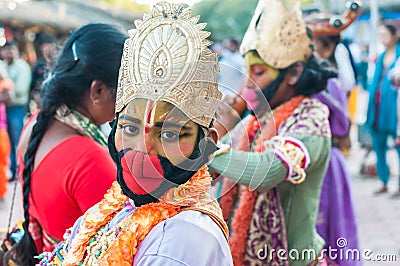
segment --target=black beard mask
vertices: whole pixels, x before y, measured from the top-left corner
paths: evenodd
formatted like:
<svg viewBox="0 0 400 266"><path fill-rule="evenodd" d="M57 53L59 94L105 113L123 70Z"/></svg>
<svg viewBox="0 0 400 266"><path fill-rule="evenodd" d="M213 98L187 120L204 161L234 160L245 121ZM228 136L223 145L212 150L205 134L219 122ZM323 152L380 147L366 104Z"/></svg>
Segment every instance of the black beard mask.
<svg viewBox="0 0 400 266"><path fill-rule="evenodd" d="M214 142L210 139L205 137L202 128L199 128L199 132L194 150L188 159L176 166L171 163L167 158L157 155L152 156L141 152L134 151L128 148L118 152L115 147L115 136L117 124L115 120L109 136L108 145L110 154L117 166L117 180L121 187L124 194L133 200L137 207L153 202L157 202L160 197L169 189L178 186L187 182L204 164L208 162L208 156L218 149ZM156 188L151 190L147 187L144 191L137 179L148 178L148 180L156 181ZM146 172L161 177L163 174L163 178L152 178L146 177ZM132 191L137 186L138 190ZM150 156L152 163L148 160ZM147 161L147 165L142 163ZM157 182L161 182L158 186ZM139 176L139 178L134 178Z"/></svg>

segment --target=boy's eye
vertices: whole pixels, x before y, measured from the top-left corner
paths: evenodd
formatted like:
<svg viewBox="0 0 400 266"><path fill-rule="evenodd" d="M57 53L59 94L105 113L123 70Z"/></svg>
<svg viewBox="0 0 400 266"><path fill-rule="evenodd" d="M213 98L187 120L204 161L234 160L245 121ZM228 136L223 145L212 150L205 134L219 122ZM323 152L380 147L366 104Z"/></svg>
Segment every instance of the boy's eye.
<svg viewBox="0 0 400 266"><path fill-rule="evenodd" d="M254 72L255 76L259 76L263 75L265 71L256 71L258 72Z"/></svg>
<svg viewBox="0 0 400 266"><path fill-rule="evenodd" d="M135 136L137 136L139 133L139 129L138 127L133 125L126 124L124 125L119 125L122 130L123 134L130 137Z"/></svg>
<svg viewBox="0 0 400 266"><path fill-rule="evenodd" d="M179 139L179 134L175 132L171 131L162 131L160 137L161 135L161 140L167 142L177 142Z"/></svg>

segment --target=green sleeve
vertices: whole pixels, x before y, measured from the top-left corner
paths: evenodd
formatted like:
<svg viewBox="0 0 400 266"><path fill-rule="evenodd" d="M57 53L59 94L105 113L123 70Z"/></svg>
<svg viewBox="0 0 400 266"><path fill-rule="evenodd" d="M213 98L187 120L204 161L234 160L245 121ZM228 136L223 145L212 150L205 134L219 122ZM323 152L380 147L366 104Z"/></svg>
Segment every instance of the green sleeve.
<svg viewBox="0 0 400 266"><path fill-rule="evenodd" d="M215 171L230 179L235 182L253 189L264 191L276 186L280 183L285 180L288 170L284 163L276 156L273 150L267 150L261 153L237 151L231 149L228 154L222 154L214 158L209 165L211 171ZM327 153L329 154L331 142L328 137L309 135L293 135L292 137L302 141L306 147L310 156L310 164L305 173L312 171L312 169L320 164L325 162Z"/></svg>
<svg viewBox="0 0 400 266"><path fill-rule="evenodd" d="M230 142L230 138L229 134L227 134L219 140L219 142L225 144L229 144Z"/></svg>

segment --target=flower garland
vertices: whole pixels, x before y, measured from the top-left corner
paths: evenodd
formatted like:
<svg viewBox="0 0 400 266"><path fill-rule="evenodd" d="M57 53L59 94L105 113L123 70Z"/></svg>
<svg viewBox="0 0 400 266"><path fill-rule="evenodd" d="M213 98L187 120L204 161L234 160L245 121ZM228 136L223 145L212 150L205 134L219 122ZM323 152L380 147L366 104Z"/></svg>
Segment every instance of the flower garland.
<svg viewBox="0 0 400 266"><path fill-rule="evenodd" d="M161 197L159 202L146 204L138 208L130 215L111 230L105 230L105 225L120 211L127 205L129 198L123 194L118 182L114 182L111 188L107 192L95 211L86 214L83 219L83 224L71 244L71 247L63 261L62 265L91 265L95 263L99 265L132 265L134 257L138 250L140 244L154 227L161 222L176 215L187 208L197 204L207 197L207 193L211 185L212 178L208 172L208 168L205 164L189 181L175 188L171 188Z"/></svg>
<svg viewBox="0 0 400 266"><path fill-rule="evenodd" d="M224 220L224 221L228 223L231 217L232 211L233 211L236 200L239 195L239 186L237 186L235 182L228 179L229 178L224 178L223 181L221 195L219 202L221 207Z"/></svg>
<svg viewBox="0 0 400 266"><path fill-rule="evenodd" d="M255 140L256 142L254 149L254 152L260 152L264 151L264 141L269 139L276 135L279 128L284 122L294 111L298 106L306 97L304 96L296 96L275 109L273 118L276 123L266 123L264 127L260 132L261 124L254 115L248 125L246 131L238 148L240 150L250 150L250 144ZM247 237L255 205L258 195L258 190L251 191L246 187L242 192L239 205L234 215L232 223L232 236L230 240L231 250L234 263L235 266L244 265L244 253L246 245ZM223 197L226 197L225 202L221 200L221 207L224 213L232 213L237 194L236 189L232 189ZM255 139L257 133L261 133L258 136L256 140ZM225 208L229 208L228 212Z"/></svg>

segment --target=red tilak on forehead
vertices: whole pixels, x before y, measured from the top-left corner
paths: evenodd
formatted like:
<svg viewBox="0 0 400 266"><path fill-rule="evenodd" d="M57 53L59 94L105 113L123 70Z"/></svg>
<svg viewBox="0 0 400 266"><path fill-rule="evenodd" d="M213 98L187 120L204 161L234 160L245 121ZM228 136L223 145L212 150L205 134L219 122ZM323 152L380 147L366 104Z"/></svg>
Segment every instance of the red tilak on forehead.
<svg viewBox="0 0 400 266"><path fill-rule="evenodd" d="M152 122L151 120L153 105L154 105L152 101L148 101L147 110L147 116L146 123L149 124Z"/></svg>
<svg viewBox="0 0 400 266"><path fill-rule="evenodd" d="M146 123L145 121L144 130L145 134L149 134L150 132L151 127L153 126L154 119L153 114L154 116L153 111L156 111L152 109L155 108L153 101L149 100L146 106L146 108L145 112L146 112L145 116Z"/></svg>
<svg viewBox="0 0 400 266"><path fill-rule="evenodd" d="M151 127L148 125L146 125L145 128L145 134L149 134Z"/></svg>

